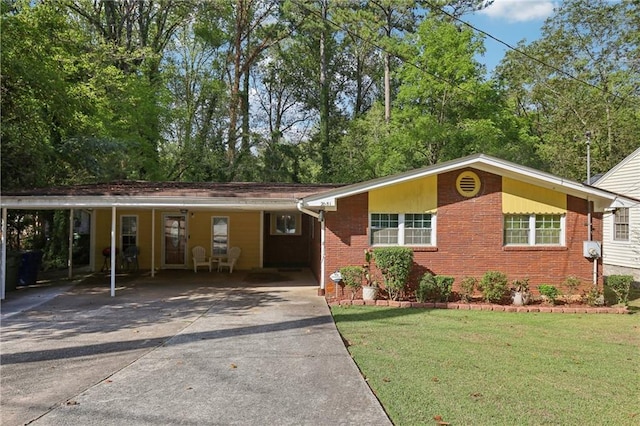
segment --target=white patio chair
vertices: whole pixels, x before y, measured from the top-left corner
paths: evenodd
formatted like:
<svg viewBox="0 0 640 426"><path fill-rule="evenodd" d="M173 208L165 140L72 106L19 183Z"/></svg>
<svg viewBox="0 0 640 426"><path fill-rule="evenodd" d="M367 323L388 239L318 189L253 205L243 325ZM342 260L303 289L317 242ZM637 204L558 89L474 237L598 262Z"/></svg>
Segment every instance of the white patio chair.
<svg viewBox="0 0 640 426"><path fill-rule="evenodd" d="M198 273L197 272L197 268L200 266L208 266L210 273L212 269L211 259L206 257L206 252L204 247L200 246L195 246L192 250L194 272Z"/></svg>
<svg viewBox="0 0 640 426"><path fill-rule="evenodd" d="M220 271L224 268L228 268L230 273L232 273L234 266L239 258L242 250L238 247L231 247L229 250L228 255L226 259L221 259L218 263L218 271Z"/></svg>

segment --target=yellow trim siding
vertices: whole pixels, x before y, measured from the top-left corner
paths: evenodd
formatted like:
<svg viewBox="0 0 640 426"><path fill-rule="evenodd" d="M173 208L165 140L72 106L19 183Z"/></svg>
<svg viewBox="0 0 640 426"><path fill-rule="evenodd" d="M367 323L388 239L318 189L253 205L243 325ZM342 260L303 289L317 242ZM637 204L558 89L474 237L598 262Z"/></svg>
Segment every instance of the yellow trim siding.
<svg viewBox="0 0 640 426"><path fill-rule="evenodd" d="M260 250L261 232L260 224L262 212L258 211L254 212L199 211L194 210L187 213L187 228L188 232L187 247L187 269L192 268L192 258L191 251L194 246L200 245L204 247L209 257L211 249L212 216L229 217L229 242L231 246L238 246L243 250L236 266L239 270L247 270L261 266ZM123 215L138 215L138 244L141 250L139 261L141 269L151 269L151 210L118 209L116 213L116 246L120 247L120 222ZM99 271L103 263L102 249L110 246L111 210L103 209L95 209L93 217L95 224L95 269ZM168 212L157 209L155 220L155 268L162 268L163 230L162 222L163 214Z"/></svg>
<svg viewBox="0 0 640 426"><path fill-rule="evenodd" d="M434 175L414 180L403 182L369 191L369 211L377 213L434 213L437 209L437 176Z"/></svg>
<svg viewBox="0 0 640 426"><path fill-rule="evenodd" d="M504 214L565 214L567 210L567 198L566 194L537 186L509 178L502 177L502 210Z"/></svg>

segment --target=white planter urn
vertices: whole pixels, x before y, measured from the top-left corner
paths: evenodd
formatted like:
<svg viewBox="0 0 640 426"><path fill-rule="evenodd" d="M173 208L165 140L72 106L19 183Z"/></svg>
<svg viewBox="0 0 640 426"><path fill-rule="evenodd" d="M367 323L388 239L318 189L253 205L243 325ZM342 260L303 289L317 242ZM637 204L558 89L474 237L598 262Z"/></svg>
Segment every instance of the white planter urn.
<svg viewBox="0 0 640 426"><path fill-rule="evenodd" d="M363 286L362 289L363 296L363 300L375 300L378 292L378 288L377 287L369 286Z"/></svg>
<svg viewBox="0 0 640 426"><path fill-rule="evenodd" d="M525 292L513 292L512 297L513 305L518 306L522 306L528 304L529 300L529 294Z"/></svg>

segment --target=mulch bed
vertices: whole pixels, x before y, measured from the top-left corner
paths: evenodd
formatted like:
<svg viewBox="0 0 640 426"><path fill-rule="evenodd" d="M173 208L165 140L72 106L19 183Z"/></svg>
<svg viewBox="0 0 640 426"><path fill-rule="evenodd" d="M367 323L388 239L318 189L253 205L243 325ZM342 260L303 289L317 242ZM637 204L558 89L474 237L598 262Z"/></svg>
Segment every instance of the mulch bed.
<svg viewBox="0 0 640 426"><path fill-rule="evenodd" d="M476 310L489 311L512 312L558 313L627 314L631 312L625 307L592 307L587 305L573 304L551 306L542 304L533 304L522 306L506 305L483 303L473 303L453 302L437 303L429 302L423 303L411 301L369 300L356 299L354 300L336 300L328 300L329 306L348 306L352 305L357 306L374 306L406 308Z"/></svg>

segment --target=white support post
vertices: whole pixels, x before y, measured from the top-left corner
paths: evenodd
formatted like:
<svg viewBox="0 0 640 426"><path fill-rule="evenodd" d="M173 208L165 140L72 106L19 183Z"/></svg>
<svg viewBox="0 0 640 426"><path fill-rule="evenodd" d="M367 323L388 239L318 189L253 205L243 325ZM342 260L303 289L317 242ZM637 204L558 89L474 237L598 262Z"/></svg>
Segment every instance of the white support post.
<svg viewBox="0 0 640 426"><path fill-rule="evenodd" d="M260 213L259 230L259 259L260 259L259 263L259 267L262 268L264 267L264 228L265 224L264 223L264 219L265 211L261 209Z"/></svg>
<svg viewBox="0 0 640 426"><path fill-rule="evenodd" d="M155 218L156 212L155 208L152 209L151 228L151 277L155 277Z"/></svg>
<svg viewBox="0 0 640 426"><path fill-rule="evenodd" d="M0 273L1 288L0 289L0 297L3 301L5 299L6 291L6 285L7 253L7 208L3 208L2 211L1 250L2 256L1 254L0 264L1 268Z"/></svg>
<svg viewBox="0 0 640 426"><path fill-rule="evenodd" d="M73 240L74 218L74 211L73 207L70 211L69 235L68 238L68 279L72 279L73 275Z"/></svg>
<svg viewBox="0 0 640 426"><path fill-rule="evenodd" d="M325 243L325 221L324 214L320 221L321 227L321 242L320 240L321 248L321 262L320 269L321 267L320 274L320 287L323 292L325 289L325 254L326 250Z"/></svg>
<svg viewBox="0 0 640 426"><path fill-rule="evenodd" d="M111 297L115 297L115 286L116 264L116 207L112 205L111 237L111 250L110 254L111 258L110 260L111 264Z"/></svg>

